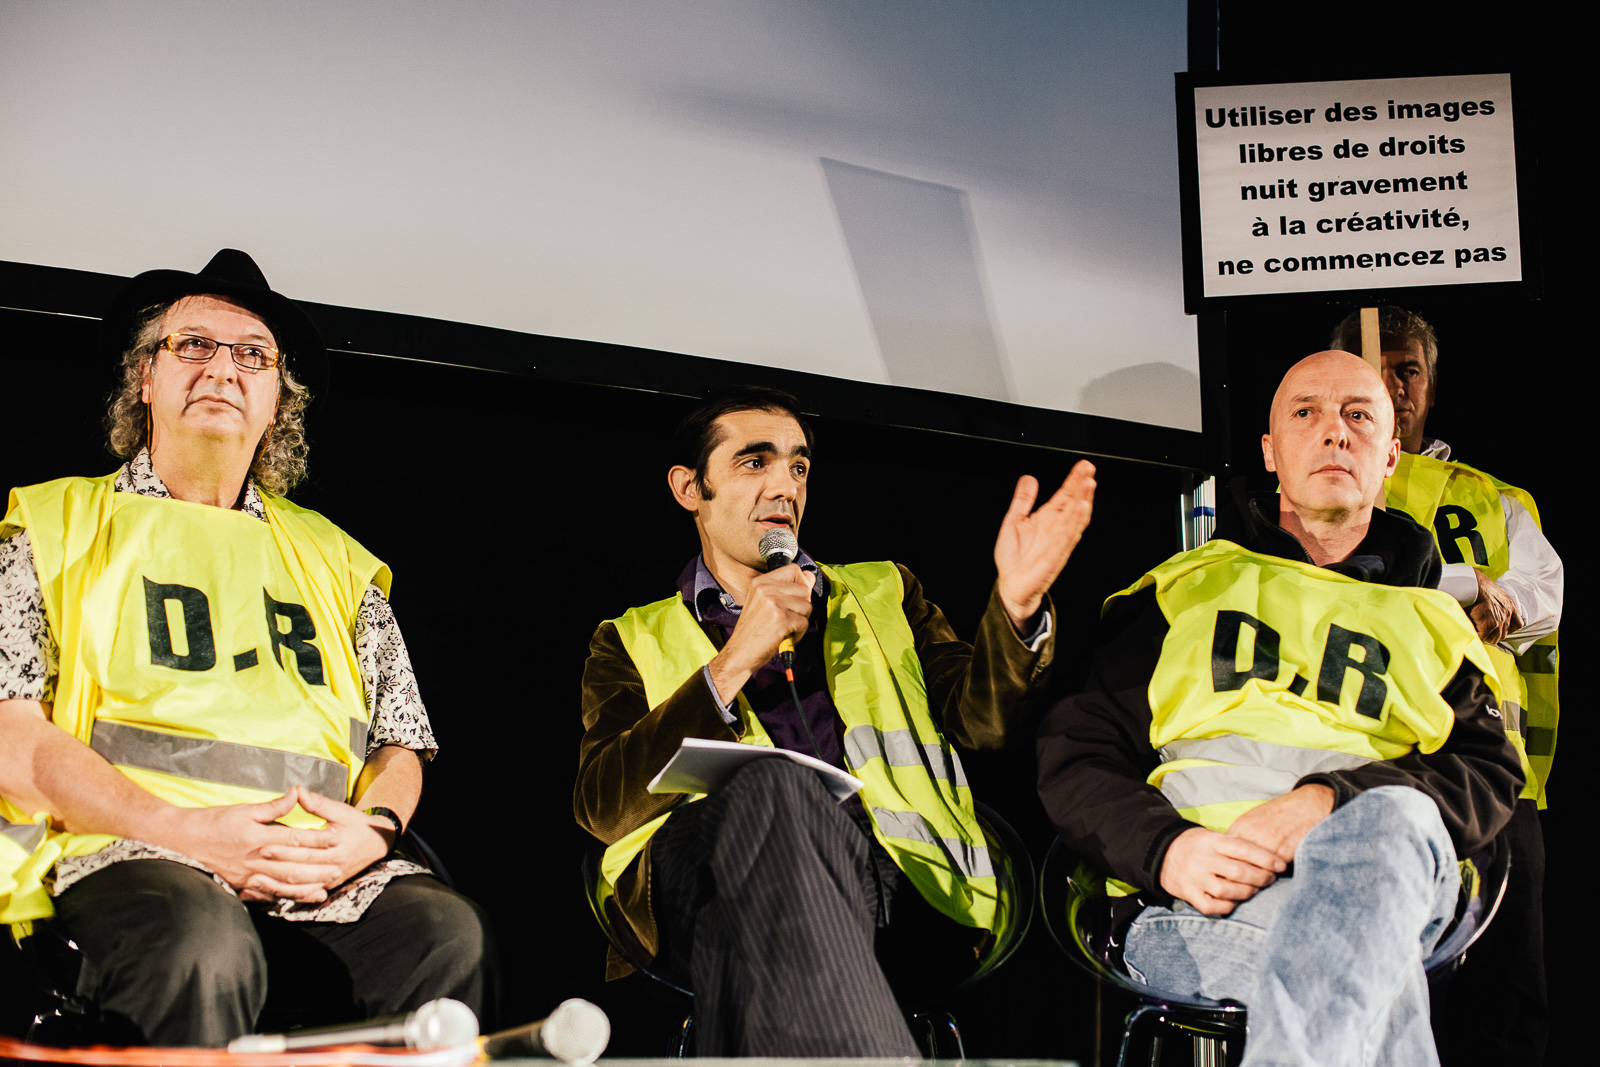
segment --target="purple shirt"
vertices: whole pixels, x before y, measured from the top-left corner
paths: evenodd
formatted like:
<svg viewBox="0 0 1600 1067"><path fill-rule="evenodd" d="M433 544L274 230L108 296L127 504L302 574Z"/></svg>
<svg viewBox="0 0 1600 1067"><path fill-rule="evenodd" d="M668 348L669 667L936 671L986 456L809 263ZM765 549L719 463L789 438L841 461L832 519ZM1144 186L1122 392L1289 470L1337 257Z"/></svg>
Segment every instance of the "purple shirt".
<svg viewBox="0 0 1600 1067"><path fill-rule="evenodd" d="M776 746L816 757L843 770L842 723L826 683L822 633L826 616L827 580L811 557L802 550L795 561L801 568L816 575L811 616L805 636L797 642L793 667L802 710L820 752L813 750L789 690L783 667L776 656L752 674L741 691ZM702 556L697 556L680 575L678 586L686 606L703 623L709 623L719 631L723 645L738 621L741 609L707 569ZM729 722L737 721L737 711L717 700ZM707 673L706 680L716 698L716 691Z"/></svg>

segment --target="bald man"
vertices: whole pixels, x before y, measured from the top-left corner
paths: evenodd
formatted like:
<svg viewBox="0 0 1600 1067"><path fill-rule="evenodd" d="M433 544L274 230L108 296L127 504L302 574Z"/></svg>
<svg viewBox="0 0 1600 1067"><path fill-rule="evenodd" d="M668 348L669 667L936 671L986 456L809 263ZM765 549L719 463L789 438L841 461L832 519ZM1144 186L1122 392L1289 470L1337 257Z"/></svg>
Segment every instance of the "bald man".
<svg viewBox="0 0 1600 1067"><path fill-rule="evenodd" d="M1467 616L1438 586L1441 565L1430 534L1404 515L1373 508L1399 457L1392 402L1377 372L1348 352L1320 352L1286 373L1273 400L1262 456L1282 486L1225 517L1211 543L1168 560L1107 602L1082 692L1055 705L1042 723L1038 741L1040 794L1065 843L1106 873L1127 931L1124 958L1133 977L1163 991L1242 1001L1251 1009L1244 1064L1436 1064L1422 962L1452 917L1459 889L1456 857L1482 848L1508 820L1522 783L1519 758L1506 736L1487 654Z"/></svg>

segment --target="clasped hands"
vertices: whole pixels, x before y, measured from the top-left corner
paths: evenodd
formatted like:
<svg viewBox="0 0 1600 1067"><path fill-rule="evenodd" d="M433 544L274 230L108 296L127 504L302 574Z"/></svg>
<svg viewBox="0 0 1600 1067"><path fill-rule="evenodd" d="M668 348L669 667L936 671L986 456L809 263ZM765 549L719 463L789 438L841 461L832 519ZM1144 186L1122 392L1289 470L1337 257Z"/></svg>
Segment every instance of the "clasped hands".
<svg viewBox="0 0 1600 1067"><path fill-rule="evenodd" d="M1333 810L1334 790L1323 784L1307 784L1255 807L1234 820L1225 834L1197 826L1183 832L1170 843L1160 873L1161 889L1208 915L1223 916L1274 882L1294 859L1299 843L1310 830Z"/></svg>
<svg viewBox="0 0 1600 1067"><path fill-rule="evenodd" d="M219 875L247 901L287 900L310 903L326 901L329 892L389 853L394 833L390 820L370 815L297 784L280 797L260 803L180 809L180 825L173 836L174 847ZM298 804L306 812L327 821L324 829L293 828L276 822Z"/></svg>

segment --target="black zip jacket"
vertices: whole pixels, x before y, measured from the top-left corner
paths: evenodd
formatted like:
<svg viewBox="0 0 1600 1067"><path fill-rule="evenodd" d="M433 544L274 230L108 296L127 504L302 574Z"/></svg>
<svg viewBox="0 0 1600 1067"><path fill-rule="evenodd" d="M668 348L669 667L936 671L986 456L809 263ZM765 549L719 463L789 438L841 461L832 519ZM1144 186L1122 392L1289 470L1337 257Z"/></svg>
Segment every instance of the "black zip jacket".
<svg viewBox="0 0 1600 1067"><path fill-rule="evenodd" d="M1161 761L1149 742L1152 718L1147 692L1169 627L1151 587L1115 601L1100 622L1081 692L1055 703L1041 721L1037 741L1040 798L1065 843L1106 873L1147 890L1159 891L1159 874L1171 840L1197 824L1187 821L1146 777ZM1460 855L1466 856L1491 840L1510 818L1523 778L1515 749L1506 736L1497 705L1478 668L1466 662L1440 693L1455 711L1455 721L1444 745L1431 755L1415 751L1399 759L1306 776L1296 784L1323 783L1334 789L1336 808L1364 790L1386 785L1407 785L1433 798ZM1401 513L1374 510L1367 536L1349 558L1328 567L1348 576L1391 586L1437 587L1442 567L1431 534ZM1277 497L1267 493L1224 517L1216 535L1256 552L1311 563L1300 541L1276 524Z"/></svg>

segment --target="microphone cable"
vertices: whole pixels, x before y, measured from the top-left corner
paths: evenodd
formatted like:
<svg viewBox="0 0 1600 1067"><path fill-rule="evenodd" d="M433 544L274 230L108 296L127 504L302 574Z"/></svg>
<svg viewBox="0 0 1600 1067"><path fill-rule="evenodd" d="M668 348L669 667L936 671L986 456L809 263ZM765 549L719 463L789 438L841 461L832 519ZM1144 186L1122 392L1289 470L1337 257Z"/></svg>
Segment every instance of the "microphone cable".
<svg viewBox="0 0 1600 1067"><path fill-rule="evenodd" d="M791 530L784 528L771 528L761 537L758 547L758 551L769 571L788 565L796 559L799 553L797 538ZM793 703L799 716L801 725L814 755L820 762L829 763L822 754L810 727L807 716L797 689L793 668L795 646L793 638L786 636L778 644L778 658L783 669Z"/></svg>
<svg viewBox="0 0 1600 1067"><path fill-rule="evenodd" d="M793 668L793 651L779 653L791 698L799 716L801 725L814 754L820 762L829 763L822 754L809 725L808 718L797 688Z"/></svg>

